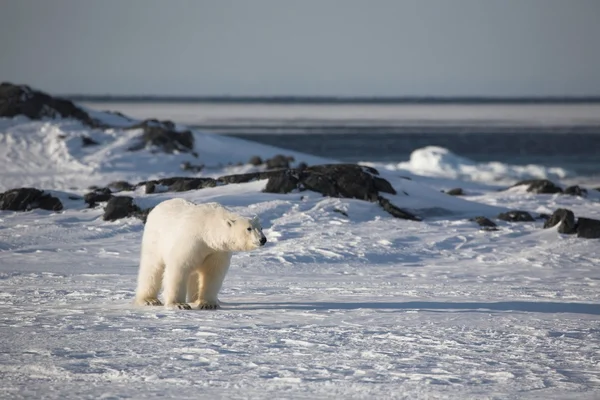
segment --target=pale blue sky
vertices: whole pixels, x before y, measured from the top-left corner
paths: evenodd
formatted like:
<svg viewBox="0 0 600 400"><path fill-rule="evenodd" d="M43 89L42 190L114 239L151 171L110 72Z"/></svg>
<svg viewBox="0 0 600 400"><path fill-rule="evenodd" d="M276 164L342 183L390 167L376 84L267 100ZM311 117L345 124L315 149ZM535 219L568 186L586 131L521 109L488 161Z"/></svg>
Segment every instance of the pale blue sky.
<svg viewBox="0 0 600 400"><path fill-rule="evenodd" d="M211 95L339 95L343 96L468 95L510 96L531 95L600 95L600 0L239 0L199 1L117 0L0 0L0 80L25 83L53 93Z"/></svg>

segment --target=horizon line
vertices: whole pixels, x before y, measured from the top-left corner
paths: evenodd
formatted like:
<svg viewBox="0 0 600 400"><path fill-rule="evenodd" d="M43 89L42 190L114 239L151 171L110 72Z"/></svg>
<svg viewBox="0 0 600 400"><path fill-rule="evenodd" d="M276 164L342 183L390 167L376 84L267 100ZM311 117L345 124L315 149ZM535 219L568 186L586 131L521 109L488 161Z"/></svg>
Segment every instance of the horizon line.
<svg viewBox="0 0 600 400"><path fill-rule="evenodd" d="M120 102L162 102L229 103L259 103L274 104L278 103L297 104L414 104L418 103L431 104L505 104L509 103L518 104L554 104L567 103L571 104L580 103L600 103L600 96L345 96L323 95L206 95L199 96L191 95L116 95L64 94L58 96L75 101Z"/></svg>

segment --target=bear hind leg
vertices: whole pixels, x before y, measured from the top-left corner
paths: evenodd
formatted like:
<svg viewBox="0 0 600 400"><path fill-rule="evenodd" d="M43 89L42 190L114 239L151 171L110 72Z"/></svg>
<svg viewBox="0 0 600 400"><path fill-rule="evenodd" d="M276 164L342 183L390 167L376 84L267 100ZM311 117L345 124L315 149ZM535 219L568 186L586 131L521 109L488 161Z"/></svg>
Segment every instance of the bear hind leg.
<svg viewBox="0 0 600 400"><path fill-rule="evenodd" d="M162 278L164 271L164 264L159 261L153 261L148 257L143 257L140 263L135 301L139 305L160 306L162 304L158 298L158 294L162 284Z"/></svg>

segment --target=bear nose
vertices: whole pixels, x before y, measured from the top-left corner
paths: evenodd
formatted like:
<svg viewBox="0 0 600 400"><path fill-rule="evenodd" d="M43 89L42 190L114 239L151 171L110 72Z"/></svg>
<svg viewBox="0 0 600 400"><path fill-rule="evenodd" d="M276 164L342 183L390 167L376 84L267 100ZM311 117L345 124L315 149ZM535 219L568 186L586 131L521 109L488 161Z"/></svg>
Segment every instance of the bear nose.
<svg viewBox="0 0 600 400"><path fill-rule="evenodd" d="M266 237L263 236L260 240L260 242L261 246L265 244L267 241Z"/></svg>

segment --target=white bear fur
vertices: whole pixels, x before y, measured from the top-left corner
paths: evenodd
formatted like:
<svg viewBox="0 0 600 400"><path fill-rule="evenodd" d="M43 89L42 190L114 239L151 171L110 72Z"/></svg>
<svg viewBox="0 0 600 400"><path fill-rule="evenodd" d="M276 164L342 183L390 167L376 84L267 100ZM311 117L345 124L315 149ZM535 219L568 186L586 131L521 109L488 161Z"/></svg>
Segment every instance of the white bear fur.
<svg viewBox="0 0 600 400"><path fill-rule="evenodd" d="M211 309L219 307L218 294L230 265L232 252L253 250L267 242L257 218L249 219L233 213L217 203L195 204L186 200L177 198L164 201L158 205L149 213L143 235L136 298L136 305L161 305L158 294L162 285L165 306L172 308L190 309L188 308Z"/></svg>

